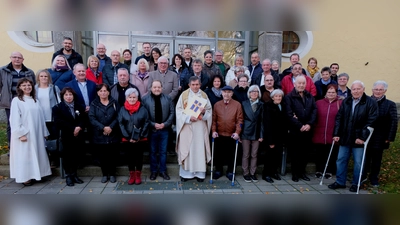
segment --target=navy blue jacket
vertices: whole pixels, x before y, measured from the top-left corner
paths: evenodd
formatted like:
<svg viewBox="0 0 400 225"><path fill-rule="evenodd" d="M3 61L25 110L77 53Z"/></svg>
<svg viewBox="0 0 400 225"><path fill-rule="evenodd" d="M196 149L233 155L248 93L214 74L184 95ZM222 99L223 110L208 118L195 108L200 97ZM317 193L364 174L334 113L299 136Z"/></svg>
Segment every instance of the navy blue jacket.
<svg viewBox="0 0 400 225"><path fill-rule="evenodd" d="M79 82L75 79L66 84L65 87L70 87L75 91L77 95L77 99L75 101L85 108L86 107L82 93L79 87L78 83ZM96 95L96 83L90 80L86 80L86 85L88 93L89 101L89 105L95 99Z"/></svg>

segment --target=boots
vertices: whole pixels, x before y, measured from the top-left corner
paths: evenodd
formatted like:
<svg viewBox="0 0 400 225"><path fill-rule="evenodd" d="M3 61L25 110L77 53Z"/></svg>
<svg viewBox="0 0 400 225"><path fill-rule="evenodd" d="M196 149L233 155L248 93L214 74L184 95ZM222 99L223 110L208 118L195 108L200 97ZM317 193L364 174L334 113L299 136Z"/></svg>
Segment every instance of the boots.
<svg viewBox="0 0 400 225"><path fill-rule="evenodd" d="M128 182L128 185L130 185L134 184L136 179L135 176L136 175L135 172L137 171L129 171L130 174Z"/></svg>
<svg viewBox="0 0 400 225"><path fill-rule="evenodd" d="M135 180L135 184L137 185L141 184L141 171L135 171L136 174L134 175L136 176Z"/></svg>

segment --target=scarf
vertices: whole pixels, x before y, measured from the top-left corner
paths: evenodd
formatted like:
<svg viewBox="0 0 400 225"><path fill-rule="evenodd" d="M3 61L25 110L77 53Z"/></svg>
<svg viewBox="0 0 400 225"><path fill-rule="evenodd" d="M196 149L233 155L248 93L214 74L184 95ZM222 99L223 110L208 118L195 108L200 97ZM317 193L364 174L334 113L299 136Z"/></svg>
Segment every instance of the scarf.
<svg viewBox="0 0 400 225"><path fill-rule="evenodd" d="M156 123L160 123L160 125L163 121L162 120L162 109L161 98L161 94L159 95L154 95L152 92L151 95L153 97L154 101L155 117L155 121Z"/></svg>
<svg viewBox="0 0 400 225"><path fill-rule="evenodd" d="M70 112L74 118L75 116L74 105L74 101L73 101L70 103L65 102L65 104L69 107L70 111Z"/></svg>
<svg viewBox="0 0 400 225"><path fill-rule="evenodd" d="M69 70L69 68L66 64L65 66L56 66L55 69L57 71Z"/></svg>
<svg viewBox="0 0 400 225"><path fill-rule="evenodd" d="M307 66L307 71L311 74L309 75L313 78L315 73L318 72L319 68L316 66L314 69L309 66Z"/></svg>
<svg viewBox="0 0 400 225"><path fill-rule="evenodd" d="M140 102L138 101L134 104L132 105L128 103L130 102L126 101L125 100L124 106L125 108L129 113L131 115L137 111L138 111L139 107L140 107Z"/></svg>
<svg viewBox="0 0 400 225"><path fill-rule="evenodd" d="M385 96L386 95L384 95L379 98L378 98L373 95L371 95L371 99L372 98L378 102L382 100Z"/></svg>
<svg viewBox="0 0 400 225"><path fill-rule="evenodd" d="M138 73L139 78L143 80L148 73L147 72L141 73L139 70Z"/></svg>
<svg viewBox="0 0 400 225"><path fill-rule="evenodd" d="M221 89L217 89L214 87L212 87L212 91L216 97L220 98L222 93Z"/></svg>
<svg viewBox="0 0 400 225"><path fill-rule="evenodd" d="M91 68L89 69L92 71L96 78L98 78L100 74L101 73L97 70L95 70Z"/></svg>

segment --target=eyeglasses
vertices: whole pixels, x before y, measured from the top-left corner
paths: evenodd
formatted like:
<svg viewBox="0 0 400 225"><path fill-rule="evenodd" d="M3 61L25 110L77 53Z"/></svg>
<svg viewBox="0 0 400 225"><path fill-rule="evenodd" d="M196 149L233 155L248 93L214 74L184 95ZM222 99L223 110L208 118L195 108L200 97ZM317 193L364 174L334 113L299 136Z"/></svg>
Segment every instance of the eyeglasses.
<svg viewBox="0 0 400 225"><path fill-rule="evenodd" d="M16 56L11 56L12 59L24 59L22 57Z"/></svg>
<svg viewBox="0 0 400 225"><path fill-rule="evenodd" d="M270 79L272 80L264 80L267 82L271 82L275 80Z"/></svg>
<svg viewBox="0 0 400 225"><path fill-rule="evenodd" d="M254 91L250 91L250 93L258 93L258 91L256 90L252 90Z"/></svg>
<svg viewBox="0 0 400 225"><path fill-rule="evenodd" d="M216 57L219 56L223 56L221 55L215 55Z"/></svg>
<svg viewBox="0 0 400 225"><path fill-rule="evenodd" d="M158 62L158 64L169 64L166 62Z"/></svg>
<svg viewBox="0 0 400 225"><path fill-rule="evenodd" d="M248 82L246 81L241 80L238 82L243 83Z"/></svg>
<svg viewBox="0 0 400 225"><path fill-rule="evenodd" d="M373 89L373 91L380 92L382 92L386 90L384 89Z"/></svg>

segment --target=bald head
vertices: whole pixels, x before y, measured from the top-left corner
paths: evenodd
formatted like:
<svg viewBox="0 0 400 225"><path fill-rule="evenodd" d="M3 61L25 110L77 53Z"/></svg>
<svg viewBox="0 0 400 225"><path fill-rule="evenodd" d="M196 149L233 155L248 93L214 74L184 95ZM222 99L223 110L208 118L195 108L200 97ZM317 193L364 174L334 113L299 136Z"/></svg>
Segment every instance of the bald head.
<svg viewBox="0 0 400 225"><path fill-rule="evenodd" d="M96 48L97 49L97 53L100 58L104 58L105 56L106 50L107 50L104 44L100 43L99 43Z"/></svg>

